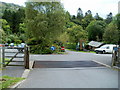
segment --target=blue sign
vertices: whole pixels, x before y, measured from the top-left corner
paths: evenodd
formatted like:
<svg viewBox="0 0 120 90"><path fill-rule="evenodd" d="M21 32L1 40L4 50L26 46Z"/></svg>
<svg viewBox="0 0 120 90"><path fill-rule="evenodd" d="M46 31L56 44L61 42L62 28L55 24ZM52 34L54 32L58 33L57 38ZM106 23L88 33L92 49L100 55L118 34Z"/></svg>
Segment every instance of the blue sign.
<svg viewBox="0 0 120 90"><path fill-rule="evenodd" d="M53 52L55 49L55 47L53 46L50 48Z"/></svg>

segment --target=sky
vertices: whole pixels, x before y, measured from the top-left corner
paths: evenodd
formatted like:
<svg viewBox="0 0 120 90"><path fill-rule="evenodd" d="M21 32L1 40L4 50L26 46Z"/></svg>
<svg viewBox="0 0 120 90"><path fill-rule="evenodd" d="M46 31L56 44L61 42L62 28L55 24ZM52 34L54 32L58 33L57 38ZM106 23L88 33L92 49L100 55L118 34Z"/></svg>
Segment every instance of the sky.
<svg viewBox="0 0 120 90"><path fill-rule="evenodd" d="M118 3L120 0L61 0L62 4L63 3L65 10L70 12L71 15L76 15L77 13L78 8L81 8L83 12L83 14L89 10L91 10L93 15L94 17L96 13L100 14L98 15L104 18L106 18L106 16L111 12L112 12L114 17L118 12ZM28 0L0 0L1 1L5 2L12 3L20 5L25 6L24 3L25 2Z"/></svg>

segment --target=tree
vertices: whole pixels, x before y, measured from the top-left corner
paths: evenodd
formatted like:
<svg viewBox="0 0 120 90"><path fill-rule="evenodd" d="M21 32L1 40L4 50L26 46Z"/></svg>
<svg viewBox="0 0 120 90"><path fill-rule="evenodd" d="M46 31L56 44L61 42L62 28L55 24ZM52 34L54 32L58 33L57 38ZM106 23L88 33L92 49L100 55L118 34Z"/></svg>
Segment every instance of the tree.
<svg viewBox="0 0 120 90"><path fill-rule="evenodd" d="M5 36L6 34L3 29L0 29L0 43L5 43Z"/></svg>
<svg viewBox="0 0 120 90"><path fill-rule="evenodd" d="M105 42L107 43L118 44L119 36L117 25L116 25L112 22L106 27L103 37Z"/></svg>
<svg viewBox="0 0 120 90"><path fill-rule="evenodd" d="M12 33L18 33L19 31L19 25L21 22L22 24L25 17L25 13L24 9L21 8L20 10L20 8L16 11L12 11L8 9L5 9L4 13L3 14L2 18L6 20L10 26Z"/></svg>
<svg viewBox="0 0 120 90"><path fill-rule="evenodd" d="M70 42L77 43L78 43L80 39L83 40L81 39L86 39L87 35L87 32L84 30L83 29L80 25L74 25L73 27L69 28L68 28L67 32L69 36Z"/></svg>
<svg viewBox="0 0 120 90"><path fill-rule="evenodd" d="M120 46L120 14L117 14L114 18L113 22L115 23L113 24L116 24L118 30L119 38L118 43Z"/></svg>
<svg viewBox="0 0 120 90"><path fill-rule="evenodd" d="M80 21L83 17L83 13L81 9L82 8L78 8L77 15L77 17Z"/></svg>
<svg viewBox="0 0 120 90"><path fill-rule="evenodd" d="M93 21L88 25L86 29L88 32L88 40L90 41L94 40L92 41L102 41L102 39L104 31L106 24L104 21L97 21L95 20Z"/></svg>
<svg viewBox="0 0 120 90"><path fill-rule="evenodd" d="M89 15L93 15L92 14L91 10L88 10L85 14L85 16Z"/></svg>
<svg viewBox="0 0 120 90"><path fill-rule="evenodd" d="M39 47L40 53L42 49L43 50L47 47L51 46L54 40L60 35L64 32L65 26L65 21L66 17L65 12L62 6L59 2L36 2L38 3L34 2L30 2L26 3L26 23L28 39L31 38L35 38L33 39L37 42L36 43Z"/></svg>
<svg viewBox="0 0 120 90"><path fill-rule="evenodd" d="M84 18L84 20L83 18L81 24L82 22L81 26L84 28L82 29L86 29L86 28L89 24L90 22L94 20L94 17L93 19L92 14L87 14Z"/></svg>
<svg viewBox="0 0 120 90"><path fill-rule="evenodd" d="M97 14L93 17L97 20L102 20L104 19L100 17L98 13L95 13Z"/></svg>
<svg viewBox="0 0 120 90"><path fill-rule="evenodd" d="M7 21L4 19L0 19L0 23L2 23L2 28L5 32L7 34L11 34L10 26L9 26Z"/></svg>
<svg viewBox="0 0 120 90"><path fill-rule="evenodd" d="M111 11L107 16L106 20L104 21L108 24L111 23L111 22L113 18Z"/></svg>

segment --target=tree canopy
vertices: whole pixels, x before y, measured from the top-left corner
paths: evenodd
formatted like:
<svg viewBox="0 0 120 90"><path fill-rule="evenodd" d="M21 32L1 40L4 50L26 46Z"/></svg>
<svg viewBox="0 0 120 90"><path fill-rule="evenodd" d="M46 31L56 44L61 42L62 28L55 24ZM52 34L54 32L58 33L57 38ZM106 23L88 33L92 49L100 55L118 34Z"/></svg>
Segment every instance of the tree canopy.
<svg viewBox="0 0 120 90"><path fill-rule="evenodd" d="M91 41L91 40L96 41L102 41L103 34L105 29L106 23L103 21L97 21L95 20L93 21L88 25L86 29L88 32L88 40Z"/></svg>

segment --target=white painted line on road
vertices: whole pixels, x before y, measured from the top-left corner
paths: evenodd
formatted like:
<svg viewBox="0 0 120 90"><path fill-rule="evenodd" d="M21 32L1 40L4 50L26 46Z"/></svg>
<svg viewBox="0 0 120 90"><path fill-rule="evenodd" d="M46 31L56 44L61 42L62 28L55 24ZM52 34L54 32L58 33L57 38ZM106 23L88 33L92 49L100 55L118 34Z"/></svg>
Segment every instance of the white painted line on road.
<svg viewBox="0 0 120 90"><path fill-rule="evenodd" d="M108 65L95 60L91 60L99 64L106 66L106 67L110 68L112 67Z"/></svg>
<svg viewBox="0 0 120 90"><path fill-rule="evenodd" d="M37 69L44 70L42 71L47 70L82 70L95 69L105 69L107 67L76 67L72 68L40 68L42 69L38 68L34 68L34 70Z"/></svg>
<svg viewBox="0 0 120 90"><path fill-rule="evenodd" d="M105 66L106 67L119 71L120 71L120 68L119 68L115 66L111 67L111 66L100 62L95 60L91 60L93 61L100 64Z"/></svg>
<svg viewBox="0 0 120 90"><path fill-rule="evenodd" d="M95 54L93 55L100 56L112 56L112 54Z"/></svg>

